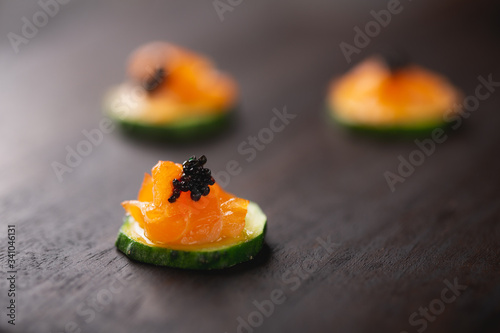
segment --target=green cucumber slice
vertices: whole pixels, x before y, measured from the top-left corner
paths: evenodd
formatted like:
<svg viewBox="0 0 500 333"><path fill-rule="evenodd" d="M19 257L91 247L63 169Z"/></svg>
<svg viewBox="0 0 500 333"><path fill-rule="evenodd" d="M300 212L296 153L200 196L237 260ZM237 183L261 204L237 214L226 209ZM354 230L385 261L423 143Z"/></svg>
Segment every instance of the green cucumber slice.
<svg viewBox="0 0 500 333"><path fill-rule="evenodd" d="M142 262L156 265L173 267L187 269L202 270L219 269L230 267L242 262L253 259L259 252L263 246L267 223L267 218L260 208L256 203L250 202L248 206L248 210L245 221L245 228L243 232L247 235L245 238L223 243L215 243L206 245L202 248L190 249L186 246L182 246L174 248L164 247L154 245L141 237L141 233L137 231L138 224L130 215L126 215L124 219L124 223L120 229L116 243L118 249L131 259Z"/></svg>
<svg viewBox="0 0 500 333"><path fill-rule="evenodd" d="M325 109L330 119L341 126L353 132L384 137L423 137L429 135L436 128L446 129L449 125L449 123L443 120L438 120L408 124L394 125L372 125L350 122L344 118L338 117L330 106L326 106Z"/></svg>
<svg viewBox="0 0 500 333"><path fill-rule="evenodd" d="M132 135L142 137L159 140L180 141L188 141L202 139L216 134L223 131L230 124L234 110L232 109L216 115L210 116L201 116L176 122L171 124L159 125L155 125L144 123L134 122L121 118L115 118L111 116L121 127L124 131Z"/></svg>
<svg viewBox="0 0 500 333"><path fill-rule="evenodd" d="M121 108L127 107L115 102L120 100L118 96L119 91L110 91L104 101L103 112L120 125L124 132L134 136L157 140L180 141L192 141L209 137L221 132L228 127L234 118L236 106L232 106L213 114L192 116L172 123L160 124L155 124L129 119L121 115Z"/></svg>

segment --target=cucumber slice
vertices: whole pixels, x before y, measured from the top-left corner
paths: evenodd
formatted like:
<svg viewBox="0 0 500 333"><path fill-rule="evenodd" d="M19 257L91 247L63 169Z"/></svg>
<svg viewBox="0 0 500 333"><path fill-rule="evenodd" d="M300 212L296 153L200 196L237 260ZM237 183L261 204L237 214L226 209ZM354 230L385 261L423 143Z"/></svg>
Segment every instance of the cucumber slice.
<svg viewBox="0 0 500 333"><path fill-rule="evenodd" d="M256 203L250 202L248 206L248 210L245 221L244 238L233 240L226 240L202 246L193 246L181 245L173 247L163 247L153 244L143 236L142 231L137 222L129 215L125 216L124 223L120 229L116 243L118 249L131 259L150 264L180 268L201 270L220 269L233 266L239 263L253 259L261 249L263 245L267 223L267 218L260 208Z"/></svg>
<svg viewBox="0 0 500 333"><path fill-rule="evenodd" d="M232 109L219 114L211 116L198 116L194 118L187 119L170 124L160 125L155 125L144 123L130 121L122 118L118 118L111 116L121 127L126 132L132 135L157 140L180 141L190 141L208 137L221 132L230 124L234 110Z"/></svg>
<svg viewBox="0 0 500 333"><path fill-rule="evenodd" d="M327 105L326 112L331 120L343 127L353 132L384 137L423 137L431 134L434 129L439 128L446 129L449 125L449 123L442 120L424 121L416 123L406 124L402 124L374 125L351 122L343 118L337 116L331 107Z"/></svg>
<svg viewBox="0 0 500 333"><path fill-rule="evenodd" d="M157 140L180 141L192 141L211 136L221 132L230 125L234 117L235 111L237 107L235 105L211 114L200 112L200 115L192 116L171 123L159 124L143 122L123 116L120 108L126 108L126 103L125 106L115 102L120 100L119 90L111 91L105 99L103 108L105 114L117 122L124 131L129 134L134 136Z"/></svg>

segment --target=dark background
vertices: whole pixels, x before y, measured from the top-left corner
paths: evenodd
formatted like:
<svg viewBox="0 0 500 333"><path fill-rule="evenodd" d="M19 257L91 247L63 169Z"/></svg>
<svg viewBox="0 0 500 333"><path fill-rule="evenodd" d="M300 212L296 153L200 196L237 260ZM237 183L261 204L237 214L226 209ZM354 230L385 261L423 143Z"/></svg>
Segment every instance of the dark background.
<svg viewBox="0 0 500 333"><path fill-rule="evenodd" d="M393 194L384 180L384 171L396 172L399 155L407 157L416 147L412 140L384 140L351 135L327 121L322 108L328 81L351 67L340 52L340 42L353 43L355 25L362 27L372 19L369 11L385 9L388 1L244 1L220 21L211 1L73 1L64 6L16 55L7 38L8 32L21 33L23 16L30 18L41 8L35 1L0 1L0 175L0 229L2 271L6 272L7 224L15 224L17 236L16 327L7 324L8 284L3 273L0 284L1 329L16 332L236 332L238 316L247 319L257 309L252 302L268 300L273 289L282 290L287 298L254 332L416 332L423 325L410 326L409 316L442 296L445 279L468 287L427 325L425 332L498 332L500 328L500 219L499 92L494 93L434 152ZM180 162L192 154L207 154L213 173L224 169L228 161L237 159L244 171L232 178L226 189L259 203L268 216L267 245L262 254L253 262L220 272L195 272L156 267L132 262L113 247L123 214L120 201L135 198L143 175L160 159ZM220 68L231 73L241 85L241 106L237 125L224 136L205 142L187 145L157 144L130 139L116 130L105 137L72 173L66 173L60 183L50 165L55 161L64 163L67 145L74 149L84 138L82 131L97 128L102 118L101 101L106 89L123 80L126 58L136 46L157 39L170 41L210 56ZM355 63L376 52L394 46L403 47L417 63L446 75L468 95L473 94L480 75L500 81L499 9L492 1L443 1L417 0L401 2L404 9L353 59ZM298 116L250 163L236 150L240 143L269 125L273 108L284 108ZM336 243L328 254L316 240L318 236ZM282 275L299 278L300 286L285 280ZM305 275L303 266L314 272Z"/></svg>

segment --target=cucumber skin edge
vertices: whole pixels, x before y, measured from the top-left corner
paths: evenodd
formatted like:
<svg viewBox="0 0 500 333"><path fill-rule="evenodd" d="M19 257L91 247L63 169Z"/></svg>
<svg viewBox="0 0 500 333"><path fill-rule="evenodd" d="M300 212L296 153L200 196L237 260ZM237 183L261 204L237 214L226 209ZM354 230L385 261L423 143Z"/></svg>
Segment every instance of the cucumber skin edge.
<svg viewBox="0 0 500 333"><path fill-rule="evenodd" d="M177 268L200 270L223 269L252 259L259 253L262 248L267 228L267 221L263 232L256 237L243 243L221 250L207 251L190 251L176 250L160 247L151 246L135 241L128 236L120 229L115 245L122 252L131 259L145 263L161 266L167 266Z"/></svg>
<svg viewBox="0 0 500 333"><path fill-rule="evenodd" d="M219 133L223 131L234 121L237 105L229 108L220 114L215 115L206 118L198 122L187 124L182 123L162 124L150 124L126 120L115 116L111 110L105 110L105 114L118 123L123 131L132 136L159 140L176 141L196 141Z"/></svg>
<svg viewBox="0 0 500 333"><path fill-rule="evenodd" d="M363 124L359 124L349 123L337 117L334 113L330 105L326 104L324 108L328 118L335 123L343 128L355 133L370 135L388 138L395 137L410 137L423 138L432 134L433 129L441 129L445 131L450 127L450 123L443 121L425 124L419 124L415 126L399 126L395 125L389 126L374 126Z"/></svg>

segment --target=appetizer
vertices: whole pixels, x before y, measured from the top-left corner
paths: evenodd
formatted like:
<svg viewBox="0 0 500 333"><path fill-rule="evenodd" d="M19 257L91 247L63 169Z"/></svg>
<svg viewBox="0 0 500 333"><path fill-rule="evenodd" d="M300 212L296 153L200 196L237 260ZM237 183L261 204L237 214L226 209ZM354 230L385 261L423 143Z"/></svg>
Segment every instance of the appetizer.
<svg viewBox="0 0 500 333"><path fill-rule="evenodd" d="M217 269L229 267L251 259L261 250L264 240L267 218L257 204L237 197L223 190L214 180L209 169L204 167L207 160L204 155L199 158L194 156L185 161L182 165L168 161L160 161L153 167L151 175L146 173L136 200L124 201L122 205L126 214L116 242L117 248L132 259L151 264L190 269Z"/></svg>
<svg viewBox="0 0 500 333"><path fill-rule="evenodd" d="M389 64L381 58L373 57L363 62L339 79L334 80L329 87L327 102L328 113L339 123L351 128L379 132L405 134L403 133L426 132L437 127L444 127L446 114L458 112L460 92L443 77L419 66L403 63Z"/></svg>
<svg viewBox="0 0 500 333"><path fill-rule="evenodd" d="M105 99L104 106L105 112L125 129L132 133L157 138L180 140L186 140L200 138L221 131L229 123L231 114L235 107L237 95L237 88L235 83L229 76L219 72L207 58L177 46L163 42L153 42L138 48L130 57L128 67L128 81L110 90Z"/></svg>

